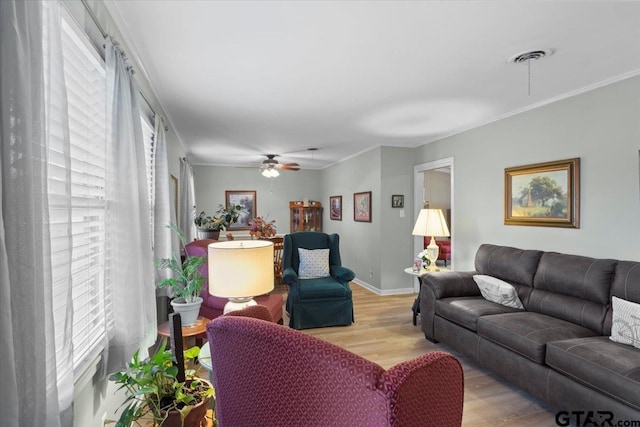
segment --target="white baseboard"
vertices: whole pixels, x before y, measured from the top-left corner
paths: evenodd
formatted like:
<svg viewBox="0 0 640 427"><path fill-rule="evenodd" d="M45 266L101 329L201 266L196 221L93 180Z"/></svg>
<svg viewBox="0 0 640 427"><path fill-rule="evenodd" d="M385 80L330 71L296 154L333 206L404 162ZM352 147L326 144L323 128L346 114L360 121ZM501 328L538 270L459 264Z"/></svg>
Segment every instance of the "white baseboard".
<svg viewBox="0 0 640 427"><path fill-rule="evenodd" d="M382 296L393 295L410 294L414 294L415 292L413 288L403 288L395 289L381 290L355 277L352 282L378 295Z"/></svg>

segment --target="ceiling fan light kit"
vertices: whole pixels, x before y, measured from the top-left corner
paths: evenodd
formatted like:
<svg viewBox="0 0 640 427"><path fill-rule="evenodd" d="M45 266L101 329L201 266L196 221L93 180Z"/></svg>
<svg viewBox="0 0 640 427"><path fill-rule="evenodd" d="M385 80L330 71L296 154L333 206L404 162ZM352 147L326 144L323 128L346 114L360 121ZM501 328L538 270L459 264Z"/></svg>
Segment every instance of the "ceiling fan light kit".
<svg viewBox="0 0 640 427"><path fill-rule="evenodd" d="M267 154L266 156L267 158L262 163L259 168L260 173L264 176L268 178L274 178L280 175L277 169L283 170L300 171L299 163L286 163L282 164L275 160L276 155L272 154Z"/></svg>

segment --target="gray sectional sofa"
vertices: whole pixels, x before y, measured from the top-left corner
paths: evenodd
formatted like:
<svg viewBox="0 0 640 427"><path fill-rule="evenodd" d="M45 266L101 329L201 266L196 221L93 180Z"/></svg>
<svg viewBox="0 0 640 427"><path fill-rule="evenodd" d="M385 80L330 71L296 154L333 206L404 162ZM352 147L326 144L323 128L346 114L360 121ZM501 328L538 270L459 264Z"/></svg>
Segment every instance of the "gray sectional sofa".
<svg viewBox="0 0 640 427"><path fill-rule="evenodd" d="M610 340L612 324L612 296L640 304L640 263L539 251L484 244L478 249L475 260L476 272L444 272L423 275L420 297L421 326L427 340L446 344L536 397L571 415L584 411L605 420L613 416L615 420L640 420L640 349ZM510 283L516 290L525 310L505 306L485 300L473 278L474 274L488 275Z"/></svg>

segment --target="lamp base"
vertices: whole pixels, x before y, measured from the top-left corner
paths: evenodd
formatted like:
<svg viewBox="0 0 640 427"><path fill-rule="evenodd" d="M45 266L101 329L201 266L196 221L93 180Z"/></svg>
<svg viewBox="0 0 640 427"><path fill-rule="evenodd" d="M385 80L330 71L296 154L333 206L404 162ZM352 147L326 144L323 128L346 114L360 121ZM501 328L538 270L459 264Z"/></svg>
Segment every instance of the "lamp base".
<svg viewBox="0 0 640 427"><path fill-rule="evenodd" d="M237 311L249 306L257 305L256 301L251 297L230 297L228 301L223 310L223 314L226 314L232 311Z"/></svg>
<svg viewBox="0 0 640 427"><path fill-rule="evenodd" d="M429 272L439 271L439 268L435 265L439 254L439 248L435 242L434 236L432 236L429 244L426 249L426 256L430 263L426 270Z"/></svg>

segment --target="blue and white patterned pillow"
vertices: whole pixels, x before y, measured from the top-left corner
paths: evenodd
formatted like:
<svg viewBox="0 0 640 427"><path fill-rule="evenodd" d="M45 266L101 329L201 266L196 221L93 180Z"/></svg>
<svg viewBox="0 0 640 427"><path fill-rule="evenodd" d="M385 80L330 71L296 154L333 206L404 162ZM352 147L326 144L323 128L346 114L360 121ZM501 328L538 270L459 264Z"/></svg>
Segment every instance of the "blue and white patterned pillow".
<svg viewBox="0 0 640 427"><path fill-rule="evenodd" d="M631 345L640 349L640 304L632 302L612 296L612 329L610 339L615 342Z"/></svg>
<svg viewBox="0 0 640 427"><path fill-rule="evenodd" d="M522 309L524 308L515 289L511 284L494 277L486 275L474 275L473 278L480 290L482 295L486 300L510 307Z"/></svg>
<svg viewBox="0 0 640 427"><path fill-rule="evenodd" d="M326 277L330 276L329 261L329 253L330 249L319 249L311 250L300 248L298 248L300 263L299 261L298 275L300 279L309 279Z"/></svg>

